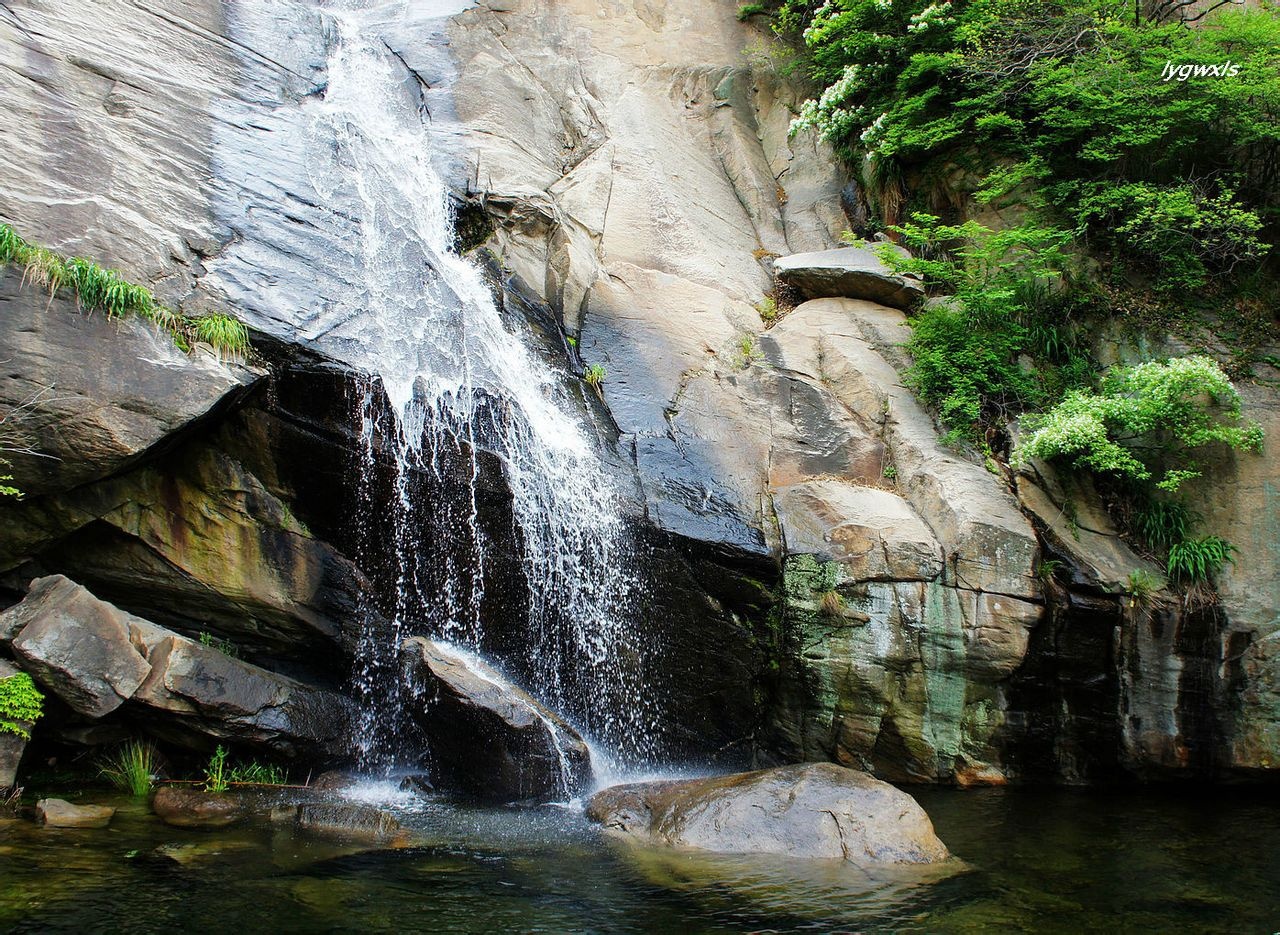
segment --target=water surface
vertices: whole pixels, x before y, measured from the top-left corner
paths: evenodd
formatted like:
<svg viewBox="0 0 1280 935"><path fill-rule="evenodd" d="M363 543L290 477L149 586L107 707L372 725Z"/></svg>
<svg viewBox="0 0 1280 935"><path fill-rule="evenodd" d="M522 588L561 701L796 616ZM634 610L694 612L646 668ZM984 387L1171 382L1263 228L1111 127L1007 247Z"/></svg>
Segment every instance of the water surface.
<svg viewBox="0 0 1280 935"><path fill-rule="evenodd" d="M409 849L367 852L290 829L251 826L212 832L167 828L142 805L119 799L121 810L107 831L54 830L19 821L0 823L0 930L16 932L440 932L710 933L715 932L1280 932L1280 812L1269 793L1218 788L1189 793L1136 792L912 790L933 817L940 835L971 869L940 880L931 872L869 875L825 862L642 853L606 842L573 808L484 809L402 796L392 805L417 836ZM107 795L86 793L83 800L104 801Z"/></svg>

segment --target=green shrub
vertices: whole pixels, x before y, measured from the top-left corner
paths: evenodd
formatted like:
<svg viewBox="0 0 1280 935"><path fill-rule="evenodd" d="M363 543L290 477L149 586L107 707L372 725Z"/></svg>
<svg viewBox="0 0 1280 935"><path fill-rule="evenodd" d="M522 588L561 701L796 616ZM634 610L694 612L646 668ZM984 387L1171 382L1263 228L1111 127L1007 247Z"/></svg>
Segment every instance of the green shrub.
<svg viewBox="0 0 1280 935"><path fill-rule="evenodd" d="M1182 500L1147 499L1132 509L1130 525L1134 534L1149 547L1160 552L1166 552L1173 545L1187 539L1198 519Z"/></svg>
<svg viewBox="0 0 1280 935"><path fill-rule="evenodd" d="M766 14L768 11L765 5L759 2L754 2L741 5L738 10L737 16L740 21L744 21L753 16Z"/></svg>
<svg viewBox="0 0 1280 935"><path fill-rule="evenodd" d="M210 345L221 353L240 355L248 351L249 345L247 329L241 322L228 316L214 314L191 319L191 332L197 341Z"/></svg>
<svg viewBox="0 0 1280 935"><path fill-rule="evenodd" d="M1202 538L1174 544L1169 550L1167 570L1171 578L1178 582L1191 584L1208 581L1215 577L1226 563L1235 564L1233 555L1237 550L1235 546L1215 535L1210 535Z"/></svg>
<svg viewBox="0 0 1280 935"><path fill-rule="evenodd" d="M1138 569L1129 573L1127 577L1124 590L1129 599L1129 606L1147 606L1152 602L1160 587L1160 581L1150 573L1142 569Z"/></svg>
<svg viewBox="0 0 1280 935"><path fill-rule="evenodd" d="M1144 483L1159 474L1154 487L1170 493L1201 472L1188 453L1214 443L1245 451L1259 451L1264 436L1259 425L1242 423L1240 397L1219 365L1208 357L1193 356L1112 369L1104 381L1101 392L1073 391L1047 414L1026 416L1023 424L1030 434L1014 454L1016 464L1032 459L1062 459L1074 467Z"/></svg>
<svg viewBox="0 0 1280 935"><path fill-rule="evenodd" d="M0 733L14 734L24 739L30 739L29 730L26 725L35 723L43 714L43 705L44 697L28 674L20 672L4 679L0 679Z"/></svg>
<svg viewBox="0 0 1280 935"><path fill-rule="evenodd" d="M603 397L603 385L606 375L606 368L600 364L591 364L586 367L583 374L583 379L599 396Z"/></svg>
<svg viewBox="0 0 1280 935"><path fill-rule="evenodd" d="M153 787L159 772L159 755L154 746L144 741L135 739L127 742L103 759L100 765L100 775L117 788L138 797L146 796Z"/></svg>

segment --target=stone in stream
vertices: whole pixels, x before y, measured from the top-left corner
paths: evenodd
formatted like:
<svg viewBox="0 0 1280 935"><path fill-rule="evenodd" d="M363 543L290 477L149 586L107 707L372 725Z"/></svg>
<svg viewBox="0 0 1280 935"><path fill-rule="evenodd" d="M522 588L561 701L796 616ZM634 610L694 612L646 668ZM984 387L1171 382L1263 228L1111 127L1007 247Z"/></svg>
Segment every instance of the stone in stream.
<svg viewBox="0 0 1280 935"><path fill-rule="evenodd" d="M69 828L105 828L110 822L115 813L115 809L107 806L75 805L62 799L48 798L37 801L36 810L37 821L50 827Z"/></svg>
<svg viewBox="0 0 1280 935"><path fill-rule="evenodd" d="M580 735L560 717L483 662L448 646L415 636L401 645L401 669L409 695L411 712L429 736L432 764L446 783L476 797L492 801L544 801L570 797L585 788L591 776L590 752Z"/></svg>
<svg viewBox="0 0 1280 935"><path fill-rule="evenodd" d="M193 828L223 828L247 818L254 810L247 798L235 793L212 793L197 789L167 785L160 788L153 797L152 809L163 822L174 827Z"/></svg>
<svg viewBox="0 0 1280 935"><path fill-rule="evenodd" d="M297 811L296 823L298 828L319 834L392 847L404 847L408 842L408 833L395 817L382 809L366 804L342 802L321 802L301 805Z"/></svg>
<svg viewBox="0 0 1280 935"><path fill-rule="evenodd" d="M859 866L935 863L949 859L950 853L934 832L930 819L910 795L865 773L828 763L795 765L725 776L619 785L600 791L587 802L586 815L608 830L642 843L726 853L780 854L793 857L842 859Z"/></svg>

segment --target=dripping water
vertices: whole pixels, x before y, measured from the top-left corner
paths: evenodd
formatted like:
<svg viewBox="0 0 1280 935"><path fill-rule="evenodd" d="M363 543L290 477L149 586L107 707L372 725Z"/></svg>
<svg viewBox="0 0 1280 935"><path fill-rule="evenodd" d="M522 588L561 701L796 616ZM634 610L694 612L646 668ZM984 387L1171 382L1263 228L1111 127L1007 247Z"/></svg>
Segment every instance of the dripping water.
<svg viewBox="0 0 1280 935"><path fill-rule="evenodd" d="M393 596L384 605L388 627L367 627L360 640L354 683L362 707L356 746L363 767L385 770L396 764L400 726L396 646L405 635L422 633L477 650L485 642L486 579L494 570L496 544L484 533L479 500L485 456L496 461L510 494L511 537L517 546L529 692L571 719L607 753L606 770L642 765L653 752L647 704L635 663L642 649L632 611L637 589L619 498L573 409L560 374L529 350L516 326L507 326L479 269L453 249L453 218L447 189L433 164L433 136L403 61L363 25L359 12L333 12L328 83L311 127L313 149L329 154L311 170L316 191L353 219L359 266L344 325L328 336L347 360L371 375L359 407L364 466L360 484L360 529L386 528L393 568L386 583ZM389 497L378 494L379 470L390 471Z"/></svg>

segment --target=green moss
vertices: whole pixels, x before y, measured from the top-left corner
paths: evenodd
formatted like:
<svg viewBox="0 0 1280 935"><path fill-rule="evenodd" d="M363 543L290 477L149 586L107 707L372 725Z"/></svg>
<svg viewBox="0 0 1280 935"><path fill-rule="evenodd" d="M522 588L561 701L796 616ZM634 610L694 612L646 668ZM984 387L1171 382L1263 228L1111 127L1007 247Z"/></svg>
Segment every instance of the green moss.
<svg viewBox="0 0 1280 935"><path fill-rule="evenodd" d="M148 320L169 333L178 347L187 353L196 342L208 344L222 356L239 357L249 350L248 332L244 324L227 315L217 314L195 317L184 316L161 304L147 287L130 282L120 273L82 257L65 258L49 249L29 244L9 225L0 223L0 262L18 265L23 268L23 283L42 287L53 295L64 289L72 291L81 306L92 311L101 311L114 318L136 315Z"/></svg>
<svg viewBox="0 0 1280 935"><path fill-rule="evenodd" d="M42 716L44 696L39 692L30 676L25 673L18 673L0 681L0 733L8 733L15 734L25 739L29 739L30 735L27 725L35 722Z"/></svg>

